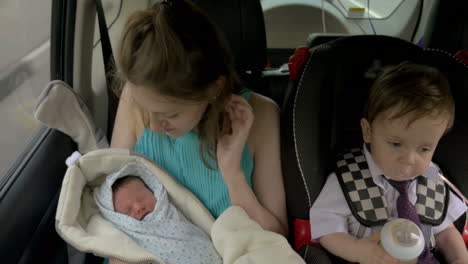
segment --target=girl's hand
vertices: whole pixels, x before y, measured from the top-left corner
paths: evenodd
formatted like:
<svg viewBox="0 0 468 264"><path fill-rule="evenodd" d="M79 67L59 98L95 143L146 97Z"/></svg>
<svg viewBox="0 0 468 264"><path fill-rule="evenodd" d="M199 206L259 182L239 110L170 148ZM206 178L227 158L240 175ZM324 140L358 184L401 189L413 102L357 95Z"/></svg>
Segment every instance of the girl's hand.
<svg viewBox="0 0 468 264"><path fill-rule="evenodd" d="M217 153L218 165L225 181L233 180L225 178L233 175L237 175L242 172L241 165L241 157L254 120L254 116L251 105L242 97L237 95L232 95L226 106L226 113L227 117L223 126L222 135L218 141L217 148Z"/></svg>
<svg viewBox="0 0 468 264"><path fill-rule="evenodd" d="M396 259L390 256L383 248L379 243L380 239L380 234L381 233L377 232L366 238L361 239L358 241L360 250L358 251L359 256L357 261L362 264L381 264L400 263Z"/></svg>

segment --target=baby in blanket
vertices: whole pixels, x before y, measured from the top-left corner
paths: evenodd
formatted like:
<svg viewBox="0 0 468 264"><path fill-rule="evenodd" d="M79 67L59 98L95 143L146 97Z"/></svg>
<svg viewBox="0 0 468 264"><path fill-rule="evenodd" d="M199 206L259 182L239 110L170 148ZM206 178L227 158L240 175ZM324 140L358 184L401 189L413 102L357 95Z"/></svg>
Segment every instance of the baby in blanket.
<svg viewBox="0 0 468 264"><path fill-rule="evenodd" d="M112 223L120 230L124 232L133 239L137 244L153 254L161 258L168 263L222 263L222 259L217 253L208 235L189 221L170 203L165 189L156 177L142 165L137 163L130 163L119 171L106 177L105 182L94 190L94 197L103 217Z"/></svg>

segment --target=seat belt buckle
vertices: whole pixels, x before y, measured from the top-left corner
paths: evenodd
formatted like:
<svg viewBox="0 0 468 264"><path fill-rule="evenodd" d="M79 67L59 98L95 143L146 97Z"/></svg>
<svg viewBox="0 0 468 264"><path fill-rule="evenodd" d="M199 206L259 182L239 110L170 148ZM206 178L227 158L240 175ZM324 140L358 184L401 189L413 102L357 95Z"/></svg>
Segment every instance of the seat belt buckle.
<svg viewBox="0 0 468 264"><path fill-rule="evenodd" d="M305 245L310 244L315 245L313 246L321 247L319 243L313 242L311 238L311 228L310 221L307 219L300 219L296 218L295 220L294 218L294 250L298 251L301 248Z"/></svg>

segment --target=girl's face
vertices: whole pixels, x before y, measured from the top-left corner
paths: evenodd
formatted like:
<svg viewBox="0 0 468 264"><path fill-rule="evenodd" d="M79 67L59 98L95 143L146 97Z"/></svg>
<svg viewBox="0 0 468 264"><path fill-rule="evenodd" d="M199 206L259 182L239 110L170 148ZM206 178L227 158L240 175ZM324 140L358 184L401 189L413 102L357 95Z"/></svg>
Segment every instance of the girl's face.
<svg viewBox="0 0 468 264"><path fill-rule="evenodd" d="M361 119L361 125L364 141L371 145L371 154L376 164L383 172L386 177L398 181L402 181L411 179L422 174L428 167L438 143L447 128L448 122L446 115L431 116L433 115L425 116L414 121L408 126L409 122L413 116L409 114L397 119L389 120L387 117L393 112L390 110L379 115L370 125L367 119Z"/></svg>
<svg viewBox="0 0 468 264"><path fill-rule="evenodd" d="M132 86L132 92L133 100L141 107L149 113L151 130L155 132L163 132L170 136L175 138L180 137L193 130L202 118L208 105L208 101L197 102L191 101L186 101L161 95L144 87Z"/></svg>
<svg viewBox="0 0 468 264"><path fill-rule="evenodd" d="M154 211L156 203L156 199L154 195L145 185L142 180L138 179L132 179L116 190L113 194L113 203L115 211L129 216L139 221L143 220L145 216Z"/></svg>

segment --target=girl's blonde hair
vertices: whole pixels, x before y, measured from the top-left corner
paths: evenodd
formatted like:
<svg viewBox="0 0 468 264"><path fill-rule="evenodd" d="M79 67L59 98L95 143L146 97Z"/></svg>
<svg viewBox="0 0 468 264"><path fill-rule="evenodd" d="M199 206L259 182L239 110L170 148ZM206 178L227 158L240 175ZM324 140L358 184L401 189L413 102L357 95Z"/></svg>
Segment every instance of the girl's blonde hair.
<svg viewBox="0 0 468 264"><path fill-rule="evenodd" d="M225 39L221 32L208 16L188 0L158 1L152 8L135 12L128 20L124 28L119 53L118 66L122 79L135 85L150 88L161 95L174 98L198 102L205 101L210 102L197 128L200 141L200 152L207 168L213 168L206 158L206 154L216 162L216 145L221 133L224 120L224 107L231 93L240 93L240 82L234 68L233 57ZM220 76L225 76L226 83L214 99L213 95L213 85Z"/></svg>

